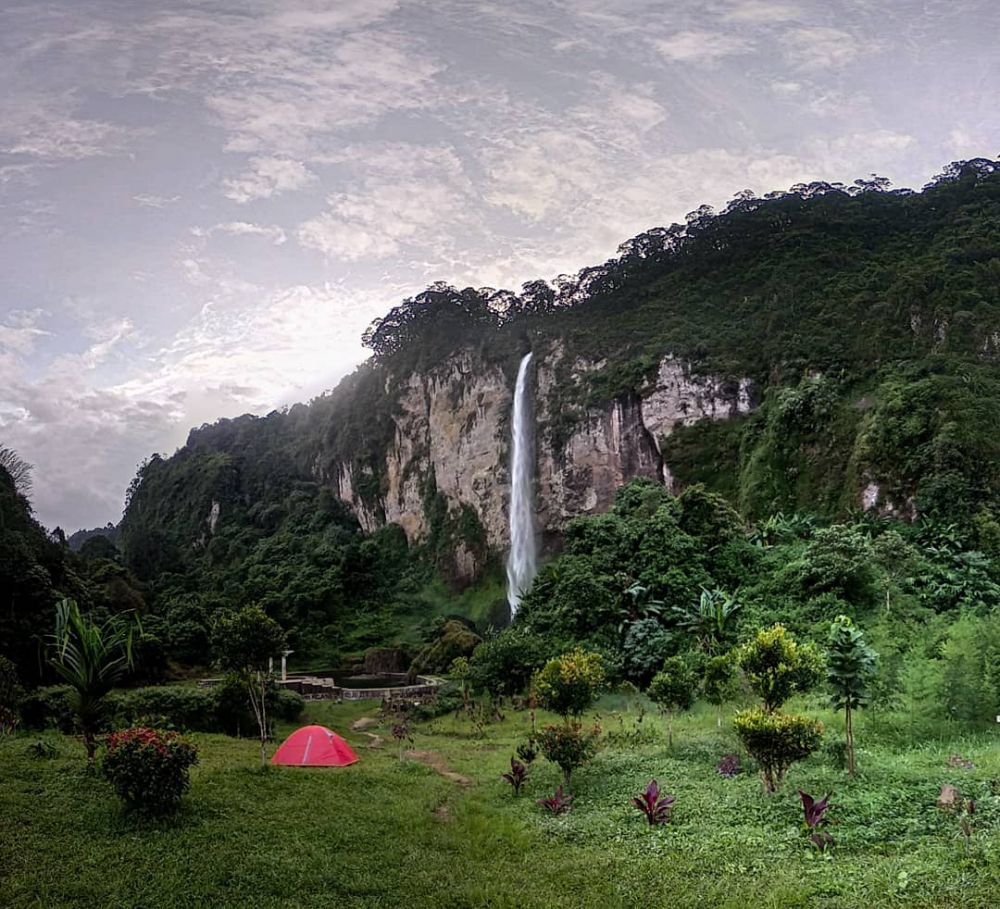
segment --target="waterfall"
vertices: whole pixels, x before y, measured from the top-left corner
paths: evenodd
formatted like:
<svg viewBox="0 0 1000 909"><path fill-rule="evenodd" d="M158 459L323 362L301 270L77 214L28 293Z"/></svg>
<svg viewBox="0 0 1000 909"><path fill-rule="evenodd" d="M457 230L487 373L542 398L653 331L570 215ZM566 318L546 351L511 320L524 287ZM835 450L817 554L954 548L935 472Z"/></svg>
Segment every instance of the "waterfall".
<svg viewBox="0 0 1000 909"><path fill-rule="evenodd" d="M536 548L533 506L533 485L534 465L532 411L529 384L529 369L532 356L530 352L521 359L516 381L512 418L512 448L510 468L511 490L509 519L510 537L510 550L507 563L508 599L512 619L516 614L522 594L527 591L536 573Z"/></svg>

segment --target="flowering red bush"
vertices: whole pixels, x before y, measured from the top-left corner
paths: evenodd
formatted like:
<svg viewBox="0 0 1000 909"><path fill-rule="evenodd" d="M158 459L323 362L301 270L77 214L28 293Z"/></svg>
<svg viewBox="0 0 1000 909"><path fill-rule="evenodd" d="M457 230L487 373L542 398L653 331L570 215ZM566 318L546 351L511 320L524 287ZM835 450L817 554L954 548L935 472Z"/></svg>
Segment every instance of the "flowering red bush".
<svg viewBox="0 0 1000 909"><path fill-rule="evenodd" d="M101 768L118 795L129 806L155 813L162 813L175 807L189 787L189 768L197 762L197 752L192 744L175 732L165 732L146 727L139 727L110 734L107 739L107 752Z"/></svg>

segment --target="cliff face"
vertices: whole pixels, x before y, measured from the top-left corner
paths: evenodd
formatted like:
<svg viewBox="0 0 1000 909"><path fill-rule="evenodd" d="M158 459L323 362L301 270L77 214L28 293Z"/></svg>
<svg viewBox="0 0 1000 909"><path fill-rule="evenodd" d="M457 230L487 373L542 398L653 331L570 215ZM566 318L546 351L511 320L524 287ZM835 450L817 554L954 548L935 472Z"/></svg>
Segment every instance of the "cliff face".
<svg viewBox="0 0 1000 909"><path fill-rule="evenodd" d="M324 478L356 512L363 527L369 531L386 522L399 523L411 541L424 540L428 534L427 491L430 478L453 514L469 506L482 526L489 549L500 552L507 547L509 491L508 470L512 382L499 367L464 349L427 372L411 374L398 382L394 410L395 436L385 452L383 477L378 497L362 495L351 465L340 464ZM607 511L619 486L635 477L645 477L673 485L670 465L664 461L660 444L677 427L703 419L722 420L751 412L752 392L750 380L727 381L693 376L683 363L664 356L654 379L639 393L627 393L577 414L570 435L561 438L549 430L560 406L557 390L566 368L564 347L557 342L536 353L533 382L536 426L536 482L539 529L549 542L558 538L567 521L577 516ZM466 578L477 571L481 562L460 545L454 556L454 574ZM605 363L578 359L569 365L570 382L579 383Z"/></svg>

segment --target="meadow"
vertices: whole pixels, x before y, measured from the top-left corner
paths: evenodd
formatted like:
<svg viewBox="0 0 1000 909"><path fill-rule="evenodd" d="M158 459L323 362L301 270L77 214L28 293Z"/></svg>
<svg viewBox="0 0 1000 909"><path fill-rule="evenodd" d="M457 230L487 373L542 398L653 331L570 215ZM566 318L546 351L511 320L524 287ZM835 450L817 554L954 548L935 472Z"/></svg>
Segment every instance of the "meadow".
<svg viewBox="0 0 1000 909"><path fill-rule="evenodd" d="M369 735L349 730L352 722L373 712L373 704L311 702L301 722L319 722L343 734L359 754L359 764L341 769L261 768L255 741L193 732L201 758L177 815L157 820L123 810L103 778L87 773L80 741L54 732L0 738L0 905L7 907L405 907L701 907L982 907L1000 905L1000 754L996 732L910 742L889 716L862 716L858 722L859 775L849 780L835 753L820 752L793 767L779 793L768 796L745 755L740 775L726 780L716 770L721 757L739 750L727 719L717 728L715 710L704 704L675 721L673 749L668 748L663 719L618 696L606 695L586 720L598 720L604 732L602 749L591 763L573 774L573 810L554 818L535 804L561 782L560 770L538 757L520 798L500 779L517 745L529 735L529 713L507 709L502 721L476 726L463 716L448 715L412 725L412 749L431 754L438 770L419 760L403 759L387 727L375 728L383 747L371 750ZM818 797L830 792L832 848L821 854L807 841L798 788ZM652 777L676 799L670 824L651 827L630 803ZM945 783L977 802L970 836L963 835L958 817L936 806ZM800 706L836 732L840 718L804 699ZM443 767L466 779L457 781L440 775ZM294 728L286 724L276 731L279 740Z"/></svg>

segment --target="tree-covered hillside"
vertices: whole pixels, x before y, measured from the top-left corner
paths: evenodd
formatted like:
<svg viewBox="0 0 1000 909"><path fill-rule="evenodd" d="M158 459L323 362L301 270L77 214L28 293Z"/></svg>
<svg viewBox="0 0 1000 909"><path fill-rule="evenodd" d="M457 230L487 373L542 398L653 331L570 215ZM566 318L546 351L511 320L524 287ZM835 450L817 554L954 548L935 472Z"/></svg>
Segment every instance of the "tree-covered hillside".
<svg viewBox="0 0 1000 909"><path fill-rule="evenodd" d="M888 189L885 180L858 181L852 188L820 182L759 198L742 192L717 216L707 206L689 214L686 224L652 230L623 244L617 259L550 282L529 282L520 293L438 287L405 302L371 327L365 337L377 362L395 376L425 368L457 345L474 344L512 367L518 351L556 338L566 349L547 436L559 440L598 402L643 391L664 354L670 353L705 374L755 380L762 403L752 418L738 424L703 424L679 430L667 442L666 462L681 483L701 481L729 496L750 516L798 508L834 516L859 506L859 490L875 479L888 503L905 518L923 512L958 518L997 504L1000 480L1000 164L980 159L951 165L921 192ZM579 357L604 364L593 374L573 375Z"/></svg>
<svg viewBox="0 0 1000 909"><path fill-rule="evenodd" d="M420 643L433 618L460 612L484 627L503 620L502 552L487 553L482 523L470 503L448 503L430 470L418 483L424 533L409 541L398 525L383 523L388 449L398 441L399 390L460 350L482 369L499 367L511 382L524 351L559 348L539 442L558 454L560 441L608 401L640 397L666 355L683 362L694 374L753 381L755 407L736 419L682 425L657 442L680 491L697 483L729 502L743 535L801 520L816 528L855 527L863 503L876 515L916 524L918 551L953 535L952 554L906 563L928 570L945 591L974 569L997 582L996 526L1000 494L1000 163L982 159L951 165L922 191L892 190L879 178L844 186L816 183L760 198L742 192L718 215L702 207L683 224L651 230L623 244L617 258L569 277L527 283L520 292L435 285L375 321L364 337L374 356L330 393L290 409L203 425L173 457L151 456L132 483L117 538L89 540L78 558L31 520L27 501L9 483L3 513L4 650L37 667L37 637L49 626L55 597L72 592L87 605L142 608L166 658L192 666L206 662L212 617L223 607L258 601L289 630L296 653L305 660L335 661L379 642ZM791 596L787 571L768 551L740 549L742 561L711 569L699 542L658 555L679 599L696 596L701 585L739 586L741 570L753 577L762 620L776 595ZM613 515L586 530L568 528L565 555L544 570L525 607L530 617L554 591L554 571L574 582L597 616L615 612L630 585L651 586L639 568L582 568L584 537L620 531ZM449 567L458 548L477 553L479 582L461 594ZM340 481L350 473L355 509L342 502ZM856 538L838 530L828 539L845 553ZM809 614L813 595L802 594L788 609Z"/></svg>

